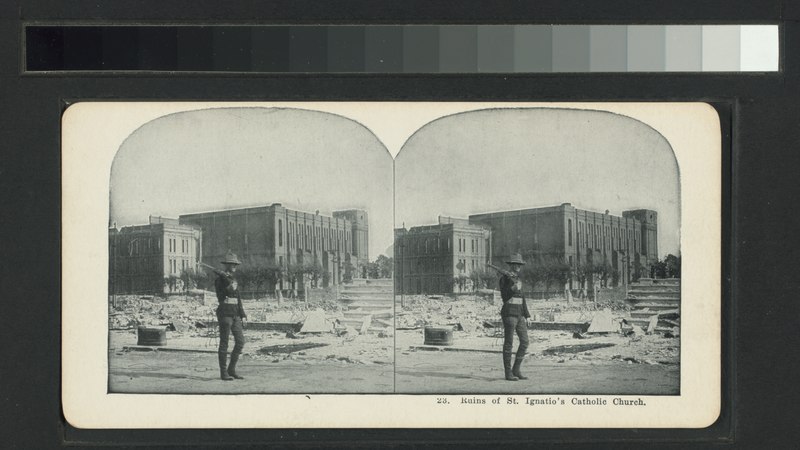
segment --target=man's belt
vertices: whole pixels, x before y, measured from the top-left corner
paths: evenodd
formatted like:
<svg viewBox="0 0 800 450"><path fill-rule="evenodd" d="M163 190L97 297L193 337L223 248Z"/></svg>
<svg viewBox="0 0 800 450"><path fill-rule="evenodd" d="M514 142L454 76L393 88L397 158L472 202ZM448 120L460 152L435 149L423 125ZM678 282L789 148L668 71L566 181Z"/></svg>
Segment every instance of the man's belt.
<svg viewBox="0 0 800 450"><path fill-rule="evenodd" d="M523 303L523 299L519 297L513 297L509 299L507 303L509 304L518 305L522 305Z"/></svg>
<svg viewBox="0 0 800 450"><path fill-rule="evenodd" d="M225 304L229 304L238 305L238 299L236 298L232 298L228 297L222 302Z"/></svg>

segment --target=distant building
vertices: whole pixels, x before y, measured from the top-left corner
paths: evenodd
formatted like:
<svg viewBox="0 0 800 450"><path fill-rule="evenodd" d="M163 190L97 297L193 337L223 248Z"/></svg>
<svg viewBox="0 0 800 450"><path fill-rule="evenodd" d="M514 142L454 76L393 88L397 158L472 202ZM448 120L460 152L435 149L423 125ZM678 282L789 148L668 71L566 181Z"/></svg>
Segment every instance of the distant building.
<svg viewBox="0 0 800 450"><path fill-rule="evenodd" d="M395 256L394 273L396 291L408 294L422 294L451 293L458 290L453 280L461 275L467 276L475 270L485 270L487 261L491 258L491 234L486 227L470 224L467 220L440 216L438 224L412 227L408 229L402 228L395 230L394 252Z"/></svg>
<svg viewBox="0 0 800 450"><path fill-rule="evenodd" d="M109 229L109 294L154 293L162 293L169 290L169 284L164 280L172 276L178 277L186 269L194 269L202 254L202 235L198 228L181 224L175 219L151 216L149 224L124 227L118 230L115 226Z"/></svg>
<svg viewBox="0 0 800 450"><path fill-rule="evenodd" d="M356 210L335 211L331 216L292 210L277 203L265 206L180 215L180 223L201 228L203 235L202 262L215 266L230 249L239 256L244 265L265 265L287 269L294 264L319 264L325 275L321 281L323 285L338 284L347 278L365 276L369 257L368 252L369 238L368 215L366 211ZM297 289L302 290L302 286L289 286L285 280L279 280L279 289Z"/></svg>
<svg viewBox="0 0 800 450"><path fill-rule="evenodd" d="M460 275L468 275L475 270L484 270L487 260L502 268L513 253L521 253L527 261L542 260L557 261L569 265L572 272L566 289L591 289L598 280L591 275L579 281L579 270L602 265L615 275L604 280L610 285L651 275L652 268L658 261L657 226L657 212L645 209L625 211L619 216L575 208L569 202L557 206L535 208L470 215L467 220L440 217L439 224L395 229L395 282L399 292L410 294L450 293L454 291L453 280Z"/></svg>
<svg viewBox="0 0 800 450"><path fill-rule="evenodd" d="M617 274L620 280L650 276L651 267L658 262L657 237L657 212L644 209L626 211L620 216L574 208L569 202L556 206L470 215L470 223L483 225L491 229L493 245L493 261L499 264L517 251L527 258L548 258L561 260L575 269L580 265L608 264ZM571 279L571 288L577 288Z"/></svg>

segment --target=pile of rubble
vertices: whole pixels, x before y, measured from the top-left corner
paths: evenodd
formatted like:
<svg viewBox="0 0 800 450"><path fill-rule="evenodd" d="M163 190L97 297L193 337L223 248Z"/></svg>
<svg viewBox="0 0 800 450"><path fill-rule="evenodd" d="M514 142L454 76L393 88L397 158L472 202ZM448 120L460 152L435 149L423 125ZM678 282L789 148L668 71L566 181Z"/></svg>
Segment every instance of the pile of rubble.
<svg viewBox="0 0 800 450"><path fill-rule="evenodd" d="M183 332L206 327L205 323L214 315L214 307L207 305L202 297L188 296L172 296L168 298L148 296L118 295L112 303L109 313L109 330L126 330L133 329L140 325L151 326L163 326L169 329Z"/></svg>
<svg viewBox="0 0 800 450"><path fill-rule="evenodd" d="M289 299L245 299L242 303L248 318L247 330L255 331L278 331L295 335L329 333L337 336L365 334L369 333L384 337L393 335L394 327L392 280L361 280L363 282L342 286L338 301L323 297L313 301ZM116 331L134 329L139 326L164 327L168 330L183 333L206 335L217 326L216 312L217 300L213 293L200 291L186 295L171 295L166 298L154 296L120 295L110 298L109 329Z"/></svg>
<svg viewBox="0 0 800 450"><path fill-rule="evenodd" d="M663 313L656 322L649 321L642 326L634 322L635 307L623 301L590 302L561 299L531 300L527 304L532 317L528 321L533 348L538 348L531 357L551 359L556 362L573 361L610 361L618 359L626 363L678 364L680 352L679 329L675 327L668 329L661 326L670 316L679 324L679 313L671 311ZM398 348L416 349L423 344L423 330L426 326L452 327L454 345L463 348L499 351L502 345L503 327L499 314L502 300L481 296L440 296L406 295L397 317Z"/></svg>

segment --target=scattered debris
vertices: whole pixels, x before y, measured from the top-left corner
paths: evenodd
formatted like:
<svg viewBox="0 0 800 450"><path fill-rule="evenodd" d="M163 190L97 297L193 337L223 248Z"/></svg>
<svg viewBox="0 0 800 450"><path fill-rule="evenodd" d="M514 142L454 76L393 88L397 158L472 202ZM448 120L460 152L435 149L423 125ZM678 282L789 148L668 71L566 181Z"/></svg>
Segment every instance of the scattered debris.
<svg viewBox="0 0 800 450"><path fill-rule="evenodd" d="M287 354L307 349L327 346L329 344L321 343L312 343L308 343L290 344L276 345L264 347L260 348L257 353L262 354Z"/></svg>
<svg viewBox="0 0 800 450"><path fill-rule="evenodd" d="M551 355L565 353L576 353L602 348L611 347L617 345L613 343L591 343L589 344L567 345L558 346L545 349L542 353L544 355Z"/></svg>
<svg viewBox="0 0 800 450"><path fill-rule="evenodd" d="M663 336L666 338L676 338L680 336L680 328L676 327L671 330L663 332Z"/></svg>
<svg viewBox="0 0 800 450"><path fill-rule="evenodd" d="M566 331L571 331L581 333L585 333L590 328L590 324L587 322L570 322L554 321L550 322L542 321L532 321L528 320L528 329L542 331L557 331L561 330Z"/></svg>

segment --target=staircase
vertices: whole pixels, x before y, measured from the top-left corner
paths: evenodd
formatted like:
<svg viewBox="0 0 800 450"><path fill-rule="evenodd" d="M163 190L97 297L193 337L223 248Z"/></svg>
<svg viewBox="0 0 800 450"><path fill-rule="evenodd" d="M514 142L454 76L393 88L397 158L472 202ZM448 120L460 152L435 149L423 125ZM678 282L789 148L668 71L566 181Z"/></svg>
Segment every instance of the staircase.
<svg viewBox="0 0 800 450"><path fill-rule="evenodd" d="M347 308L343 313L344 317L340 322L361 332L384 332L391 333L394 328L393 318L394 314L393 305L393 279L354 279L353 283L342 285L339 294L339 299Z"/></svg>
<svg viewBox="0 0 800 450"><path fill-rule="evenodd" d="M632 323L644 328L648 326L651 316L659 315L659 325L675 326L680 316L680 279L657 279L643 278L631 284L628 291L627 300L633 304L633 308L630 313Z"/></svg>

